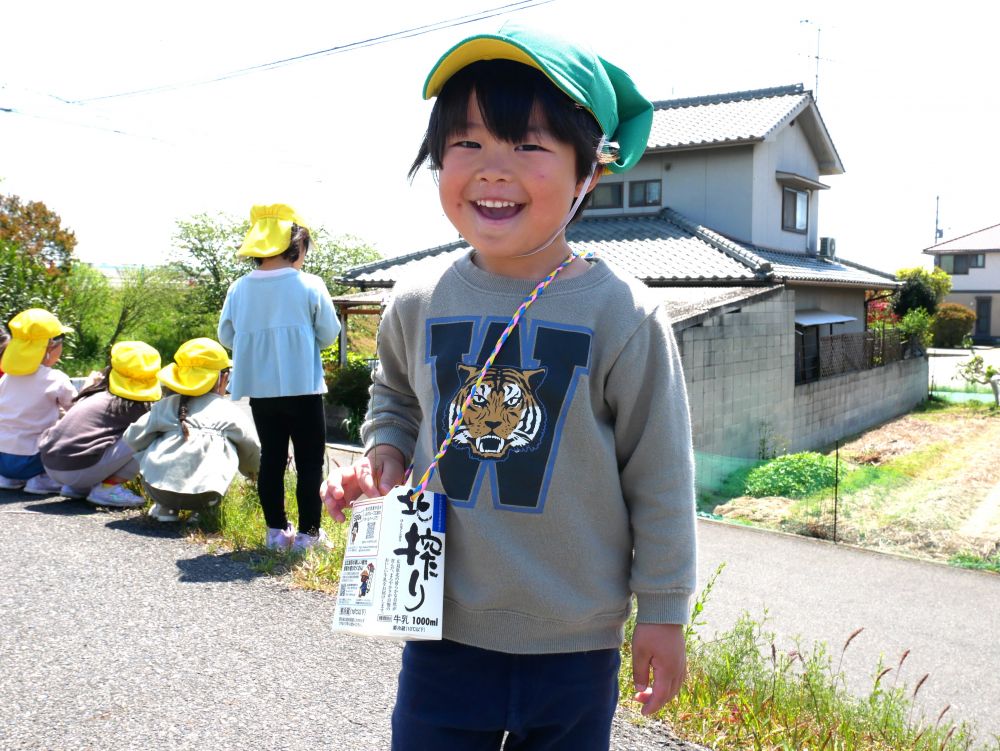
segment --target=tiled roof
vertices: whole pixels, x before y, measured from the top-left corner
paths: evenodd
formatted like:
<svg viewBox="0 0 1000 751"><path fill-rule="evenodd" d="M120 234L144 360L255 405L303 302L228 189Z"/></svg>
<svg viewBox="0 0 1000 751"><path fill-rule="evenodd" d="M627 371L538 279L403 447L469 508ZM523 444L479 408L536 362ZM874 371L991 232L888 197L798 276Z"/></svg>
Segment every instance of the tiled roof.
<svg viewBox="0 0 1000 751"><path fill-rule="evenodd" d="M649 150L738 143L760 142L780 125L794 117L812 101L811 93L804 90L801 84L797 85L700 97L654 102L654 119L648 145Z"/></svg>
<svg viewBox="0 0 1000 751"><path fill-rule="evenodd" d="M931 254L944 254L968 252L1000 251L1000 223L938 244L925 249L922 253Z"/></svg>
<svg viewBox="0 0 1000 751"><path fill-rule="evenodd" d="M713 313L724 312L756 300L770 296L780 291L782 287L719 287L686 286L682 287L659 287L650 289L652 295L666 311L673 324L685 323L681 328L686 328L703 320Z"/></svg>
<svg viewBox="0 0 1000 751"><path fill-rule="evenodd" d="M863 286L867 288L896 288L897 284L894 275L873 269L842 259L833 259L765 249L754 247L753 254L770 262L775 282L826 282L840 285Z"/></svg>
<svg viewBox="0 0 1000 751"><path fill-rule="evenodd" d="M735 242L692 222L669 208L656 214L580 219L567 229L567 239L576 252L592 252L608 260L652 287L671 287L688 285L719 286L773 285L788 281L811 281L875 288L891 288L896 286L892 276L848 262L760 249ZM392 286L396 280L419 274L437 274L470 248L463 240L453 243L349 269L342 279L344 283L365 288Z"/></svg>

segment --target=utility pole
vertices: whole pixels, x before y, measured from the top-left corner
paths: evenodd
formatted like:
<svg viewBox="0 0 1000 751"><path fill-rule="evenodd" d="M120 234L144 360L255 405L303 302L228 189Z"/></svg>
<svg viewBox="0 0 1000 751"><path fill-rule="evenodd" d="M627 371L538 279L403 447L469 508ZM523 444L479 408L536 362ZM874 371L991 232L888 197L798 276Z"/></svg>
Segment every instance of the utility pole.
<svg viewBox="0 0 1000 751"><path fill-rule="evenodd" d="M936 204L935 227L935 231L934 244L937 244L939 240L943 238L943 229L940 228L939 223L939 219L940 211L939 213L940 203L940 196L936 196Z"/></svg>

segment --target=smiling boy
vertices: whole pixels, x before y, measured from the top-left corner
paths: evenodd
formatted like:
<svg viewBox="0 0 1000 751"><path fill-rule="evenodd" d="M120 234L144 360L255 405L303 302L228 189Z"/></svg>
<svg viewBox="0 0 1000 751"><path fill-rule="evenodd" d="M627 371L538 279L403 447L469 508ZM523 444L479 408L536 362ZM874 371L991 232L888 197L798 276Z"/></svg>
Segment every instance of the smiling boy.
<svg viewBox="0 0 1000 751"><path fill-rule="evenodd" d="M452 48L434 66L425 85L425 97L438 96L411 174L426 163L437 173L443 211L473 249L437 279L399 283L380 323L377 367L363 435L368 457L328 478L324 502L335 519L361 493L385 493L400 482L411 458L416 472L437 468L429 487L448 496L448 545L442 642L409 642L405 648L393 723L393 749L607 749L618 692L619 651L633 593L639 606L632 646L636 696L649 715L677 694L686 669L682 630L695 580L693 465L689 417L680 359L668 319L640 283L601 261L573 255L564 232L605 169L623 173L639 159L646 145L653 109L625 74L586 49L525 28L506 26L496 35L475 35ZM491 362L491 352L504 332L509 335ZM453 434L446 453L434 452ZM511 316L528 297L531 307Z"/></svg>

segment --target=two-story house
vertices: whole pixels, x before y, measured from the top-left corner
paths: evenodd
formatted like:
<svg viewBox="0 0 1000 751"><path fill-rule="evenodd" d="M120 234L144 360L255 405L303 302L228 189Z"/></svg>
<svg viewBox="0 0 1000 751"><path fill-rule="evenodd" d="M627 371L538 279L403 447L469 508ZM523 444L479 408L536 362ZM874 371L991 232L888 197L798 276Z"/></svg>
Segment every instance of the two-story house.
<svg viewBox="0 0 1000 751"><path fill-rule="evenodd" d="M898 285L893 276L840 258L833 238L818 237L819 196L827 187L820 179L845 170L810 92L795 86L656 102L652 130L643 160L626 175L604 175L585 214L567 228L568 243L579 252L592 251L642 280L669 310L682 354L690 399L700 484L712 486L732 470L774 450L812 450L908 410L926 396L927 368L925 359L892 362L900 353L866 332L866 290L892 290ZM349 270L342 281L365 290L384 287L413 274L436 274L470 248L460 240Z"/></svg>
<svg viewBox="0 0 1000 751"><path fill-rule="evenodd" d="M925 254L933 255L935 265L951 275L952 289L945 301L966 305L977 314L972 337L976 343L1000 343L1000 223L935 245L923 250Z"/></svg>

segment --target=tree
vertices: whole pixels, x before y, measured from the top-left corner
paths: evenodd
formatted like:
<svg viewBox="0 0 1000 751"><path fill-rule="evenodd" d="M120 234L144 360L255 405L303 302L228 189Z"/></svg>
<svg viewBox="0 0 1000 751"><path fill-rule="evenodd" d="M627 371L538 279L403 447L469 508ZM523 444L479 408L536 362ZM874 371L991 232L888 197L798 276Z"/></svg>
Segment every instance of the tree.
<svg viewBox="0 0 1000 751"><path fill-rule="evenodd" d="M60 217L43 203L39 201L22 202L21 198L15 195L0 195L0 239L8 240L27 254L51 268L66 272L71 264L73 251L77 243L75 235L72 231L62 227Z"/></svg>
<svg viewBox="0 0 1000 751"><path fill-rule="evenodd" d="M235 255L250 227L247 221L240 221L220 213L214 216L203 213L186 220L177 220L177 231L173 239L175 249L171 257L171 265L183 275L195 290L192 301L201 313L215 316L217 322L230 284L251 269L247 259Z"/></svg>
<svg viewBox="0 0 1000 751"><path fill-rule="evenodd" d="M204 213L177 222L178 230L174 237L175 251L171 258L171 266L181 273L196 291L194 296L200 311L218 319L230 284L253 268L247 259L235 255L249 227L248 221L239 221L220 213L213 216ZM332 295L342 292L347 288L335 281L347 268L380 259L379 253L366 243L356 238L348 236L333 238L322 227L313 229L311 250L307 254L303 270L323 278Z"/></svg>
<svg viewBox="0 0 1000 751"><path fill-rule="evenodd" d="M896 274L898 280L905 282L915 279L921 280L932 290L936 303L940 304L952 289L952 281L950 275L938 266L931 270L921 267L899 269Z"/></svg>
<svg viewBox="0 0 1000 751"><path fill-rule="evenodd" d="M993 365L985 366L983 356L975 354L973 349L971 360L960 364L959 375L969 383L976 383L991 386L994 396L995 406L1000 407L1000 373Z"/></svg>
<svg viewBox="0 0 1000 751"><path fill-rule="evenodd" d="M335 281L347 270L352 267L378 260L382 257L374 248L358 238L347 235L333 239L322 227L312 233L313 247L307 254L303 270L321 277L325 282L329 291L334 295L344 293L349 288Z"/></svg>
<svg viewBox="0 0 1000 751"><path fill-rule="evenodd" d="M75 329L73 335L67 338L66 352L63 357L65 369L80 375L105 367L108 337L117 302L112 288L104 274L86 263L75 263L65 277L65 293L60 309L61 320Z"/></svg>
<svg viewBox="0 0 1000 751"><path fill-rule="evenodd" d="M16 314L26 309L34 307L44 308L58 315L61 292L56 280L48 268L34 257L26 254L9 240L0 239L0 324L6 325Z"/></svg>
<svg viewBox="0 0 1000 751"><path fill-rule="evenodd" d="M897 290L893 300L893 311L900 319L912 310L920 308L933 316L937 306L937 297L934 289L929 281L919 276L914 276L905 280L902 287Z"/></svg>

